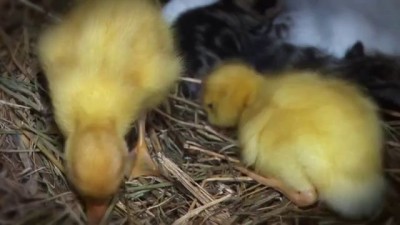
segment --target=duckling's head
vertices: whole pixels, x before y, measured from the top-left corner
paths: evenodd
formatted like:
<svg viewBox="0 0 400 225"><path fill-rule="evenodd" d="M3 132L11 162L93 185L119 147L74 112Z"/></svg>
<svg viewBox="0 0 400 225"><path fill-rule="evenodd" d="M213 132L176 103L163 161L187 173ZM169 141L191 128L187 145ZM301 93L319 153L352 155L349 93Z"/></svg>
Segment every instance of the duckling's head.
<svg viewBox="0 0 400 225"><path fill-rule="evenodd" d="M207 76L203 83L202 98L202 105L207 114L209 123L221 127L233 127L237 126L243 113L249 103L253 102L254 94L259 87L260 82L262 82L262 77L255 72L252 68L243 63L235 61L223 64L219 66Z"/></svg>
<svg viewBox="0 0 400 225"><path fill-rule="evenodd" d="M111 199L117 193L129 166L127 164L128 154L128 150L123 138L119 137L112 127L101 127L94 126L79 129L67 138L66 146L66 170L68 178L75 188L85 204L89 224L99 224L104 215Z"/></svg>

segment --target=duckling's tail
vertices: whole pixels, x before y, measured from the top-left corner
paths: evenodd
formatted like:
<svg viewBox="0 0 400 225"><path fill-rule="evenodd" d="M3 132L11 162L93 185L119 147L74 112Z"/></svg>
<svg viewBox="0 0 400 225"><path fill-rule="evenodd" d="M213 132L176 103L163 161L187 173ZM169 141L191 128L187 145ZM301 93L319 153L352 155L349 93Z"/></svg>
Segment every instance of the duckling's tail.
<svg viewBox="0 0 400 225"><path fill-rule="evenodd" d="M382 208L384 202L385 182L383 175L377 175L362 182L348 179L335 180L335 184L329 188L321 191L320 196L323 201L334 210L343 216L350 219L355 219L370 218L376 216Z"/></svg>

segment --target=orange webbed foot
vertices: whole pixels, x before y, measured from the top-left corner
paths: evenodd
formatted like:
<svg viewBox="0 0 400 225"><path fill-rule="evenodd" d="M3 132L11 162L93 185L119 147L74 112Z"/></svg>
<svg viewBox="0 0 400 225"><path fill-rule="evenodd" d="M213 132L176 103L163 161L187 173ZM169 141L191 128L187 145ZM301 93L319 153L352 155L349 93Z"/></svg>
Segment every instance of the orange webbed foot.
<svg viewBox="0 0 400 225"><path fill-rule="evenodd" d="M286 195L293 203L300 207L307 207L312 205L317 202L317 194L315 190L313 189L309 189L311 190L299 191L295 191L287 192Z"/></svg>
<svg viewBox="0 0 400 225"><path fill-rule="evenodd" d="M147 144L146 146L145 139L145 126L146 116L143 116L139 118L138 123L138 140L137 144L132 151L132 159L133 157L132 165L132 169L130 175L130 179L132 179L136 178L140 176L157 176L161 175L157 167L153 161L148 151Z"/></svg>
<svg viewBox="0 0 400 225"><path fill-rule="evenodd" d="M275 178L268 178L255 173L243 167L238 166L237 169L241 172L245 174L256 181L266 186L272 187L280 192L296 205L300 207L305 207L310 206L317 202L318 198L316 191L313 189L302 191L298 191L293 189L289 187L281 181Z"/></svg>

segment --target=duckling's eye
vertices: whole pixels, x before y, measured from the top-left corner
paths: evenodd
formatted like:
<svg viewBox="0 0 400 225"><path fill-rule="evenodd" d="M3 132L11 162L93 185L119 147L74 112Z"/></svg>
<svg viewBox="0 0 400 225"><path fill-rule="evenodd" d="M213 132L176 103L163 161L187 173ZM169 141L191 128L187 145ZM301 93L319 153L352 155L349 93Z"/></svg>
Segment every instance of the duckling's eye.
<svg viewBox="0 0 400 225"><path fill-rule="evenodd" d="M215 106L211 103L208 103L207 106L208 109L212 110L214 107Z"/></svg>

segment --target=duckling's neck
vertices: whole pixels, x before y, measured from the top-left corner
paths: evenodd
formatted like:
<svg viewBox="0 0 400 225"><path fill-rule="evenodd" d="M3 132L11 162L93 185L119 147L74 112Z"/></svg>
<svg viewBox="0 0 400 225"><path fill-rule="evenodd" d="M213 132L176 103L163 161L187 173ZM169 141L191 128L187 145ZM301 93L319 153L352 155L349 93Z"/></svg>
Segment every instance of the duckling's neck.
<svg viewBox="0 0 400 225"><path fill-rule="evenodd" d="M98 119L96 120L78 120L75 124L75 132L80 133L91 132L95 130L100 131L106 131L118 134L116 124L112 119L104 119L100 120Z"/></svg>
<svg viewBox="0 0 400 225"><path fill-rule="evenodd" d="M243 109L239 122L239 126L243 126L242 125L247 123L256 116L260 113L262 113L262 109L266 107L269 103L273 95L275 89L273 80L263 78L263 80L259 80L254 86L254 88L250 94L246 103Z"/></svg>

